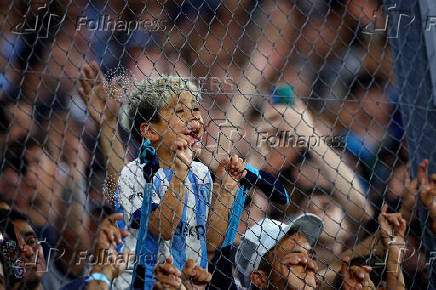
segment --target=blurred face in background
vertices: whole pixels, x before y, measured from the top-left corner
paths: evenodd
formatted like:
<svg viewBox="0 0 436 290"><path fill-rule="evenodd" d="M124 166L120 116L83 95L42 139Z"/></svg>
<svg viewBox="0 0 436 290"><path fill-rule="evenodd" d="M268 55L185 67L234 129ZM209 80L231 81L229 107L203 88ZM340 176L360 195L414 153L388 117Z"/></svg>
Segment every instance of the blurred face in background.
<svg viewBox="0 0 436 290"><path fill-rule="evenodd" d="M9 122L10 127L8 131L7 140L9 144L16 140L21 139L19 138L24 137L28 134L34 133L37 127L33 124L32 117L32 106L22 103L17 104L11 104L6 107L7 115Z"/></svg>
<svg viewBox="0 0 436 290"><path fill-rule="evenodd" d="M55 164L41 147L34 146L26 149L24 157L25 159L24 167L18 170L8 166L4 171L0 179L0 189L9 199L13 201L13 207L19 211L28 215L35 226L41 226L51 221L54 209L53 207L57 202L63 182L63 178L59 173Z"/></svg>
<svg viewBox="0 0 436 290"><path fill-rule="evenodd" d="M393 107L389 99L380 88L370 88L367 90L358 89L352 96L353 100L344 102L339 110L338 115L341 124L358 136L365 144L372 145L376 145L383 139L392 116Z"/></svg>
<svg viewBox="0 0 436 290"><path fill-rule="evenodd" d="M307 212L312 213L318 216L322 219L324 226L324 230L319 239L317 253L321 260L327 263L333 258L332 252L335 254L340 254L351 235L351 228L347 220L346 220L344 212L341 207L337 205L335 201L330 198L330 196L322 194L318 194L310 197L310 198L307 202Z"/></svg>
<svg viewBox="0 0 436 290"><path fill-rule="evenodd" d="M29 212L29 199L36 193L39 169L41 158L41 150L37 147L33 147L26 150L24 157L24 163L18 164L7 164L8 167L4 169L0 182L1 191L6 194L9 199L13 201L13 207L24 213Z"/></svg>

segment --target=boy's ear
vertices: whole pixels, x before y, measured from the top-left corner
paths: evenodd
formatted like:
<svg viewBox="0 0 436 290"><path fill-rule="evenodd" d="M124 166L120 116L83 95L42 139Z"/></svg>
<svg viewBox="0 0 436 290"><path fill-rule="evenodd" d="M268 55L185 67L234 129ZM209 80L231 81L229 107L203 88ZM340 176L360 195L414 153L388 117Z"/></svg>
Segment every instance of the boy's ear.
<svg viewBox="0 0 436 290"><path fill-rule="evenodd" d="M251 282L257 287L261 289L266 289L268 285L267 280L267 276L265 272L261 270L254 270L250 272L250 274Z"/></svg>
<svg viewBox="0 0 436 290"><path fill-rule="evenodd" d="M153 143L153 142L157 142L160 138L160 137L149 125L149 123L143 122L140 126L140 131L141 135L149 140Z"/></svg>

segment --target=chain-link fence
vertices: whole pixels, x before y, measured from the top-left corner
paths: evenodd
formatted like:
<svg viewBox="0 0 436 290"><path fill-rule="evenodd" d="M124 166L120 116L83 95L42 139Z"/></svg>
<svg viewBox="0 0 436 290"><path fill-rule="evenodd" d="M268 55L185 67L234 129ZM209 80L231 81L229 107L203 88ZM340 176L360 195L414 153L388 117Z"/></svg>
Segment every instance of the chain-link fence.
<svg viewBox="0 0 436 290"><path fill-rule="evenodd" d="M434 135L432 68L433 51L428 36L436 22L420 1L340 0L251 1L247 0L163 1L116 0L2 1L0 5L0 105L0 141L1 150L0 198L1 288L88 289L168 289L196 289L282 289L380 287L391 289L424 289L431 286L436 207L432 197L436 194Z"/></svg>

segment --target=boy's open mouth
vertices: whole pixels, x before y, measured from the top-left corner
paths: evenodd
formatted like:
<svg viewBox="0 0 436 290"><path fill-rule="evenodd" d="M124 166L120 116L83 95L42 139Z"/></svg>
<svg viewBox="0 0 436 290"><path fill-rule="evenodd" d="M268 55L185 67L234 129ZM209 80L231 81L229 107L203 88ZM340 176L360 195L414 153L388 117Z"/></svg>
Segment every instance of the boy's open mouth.
<svg viewBox="0 0 436 290"><path fill-rule="evenodd" d="M188 129L186 130L184 135L189 136L190 138L190 145L194 145L193 144L200 141L200 128L191 128L193 129Z"/></svg>

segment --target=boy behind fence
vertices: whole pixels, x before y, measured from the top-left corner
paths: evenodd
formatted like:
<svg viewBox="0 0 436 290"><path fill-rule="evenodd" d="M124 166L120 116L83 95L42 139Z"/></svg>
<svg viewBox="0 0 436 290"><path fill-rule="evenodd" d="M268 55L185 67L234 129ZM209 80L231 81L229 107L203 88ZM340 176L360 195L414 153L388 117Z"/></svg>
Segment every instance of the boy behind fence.
<svg viewBox="0 0 436 290"><path fill-rule="evenodd" d="M119 188L116 198L120 209L125 213L125 220L131 228L137 229L136 253L137 257L133 279L134 288L141 287L150 288L153 284L153 270L156 264L172 256L175 264L179 269L183 269L187 259L192 259L205 270L207 266L209 254L214 252L216 248L220 247L225 238L229 220L229 213L232 207L239 180L245 176L245 163L235 155L230 159L223 162L223 168L217 179L220 185L214 187L208 167L200 162L193 161L195 154L200 148L200 142L204 129L199 107L200 94L195 86L188 80L178 77L164 77L157 79L146 79L139 84L131 95L129 107L129 116L131 135L141 145L139 157L125 166L122 171L118 182Z"/></svg>

